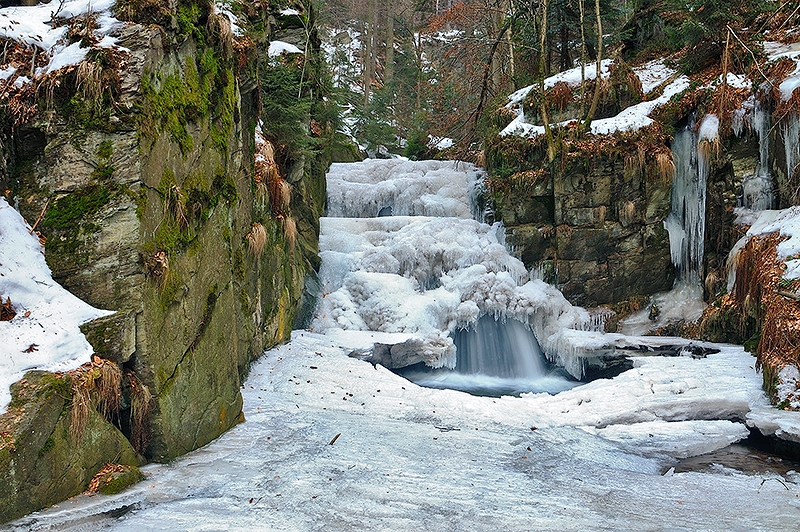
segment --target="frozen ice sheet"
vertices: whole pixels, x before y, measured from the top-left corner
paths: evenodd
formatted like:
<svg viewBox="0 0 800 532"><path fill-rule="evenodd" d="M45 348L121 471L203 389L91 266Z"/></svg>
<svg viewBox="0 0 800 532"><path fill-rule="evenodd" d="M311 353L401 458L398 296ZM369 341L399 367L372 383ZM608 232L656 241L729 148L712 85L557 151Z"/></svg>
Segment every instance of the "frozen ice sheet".
<svg viewBox="0 0 800 532"><path fill-rule="evenodd" d="M147 479L137 487L115 496L80 497L17 522L17 530L444 530L451 531L512 530L781 530L800 519L800 486L783 477L737 474L688 473L660 474L672 463L669 455L681 456L722 446L742 431L742 425L713 417L744 410L761 400L758 375L736 377L753 359L739 348L728 348L706 359L652 357L639 360L638 367L613 380L601 381L554 396L534 395L521 398L474 397L455 391L420 388L381 368L347 358L335 342L322 335L295 332L290 343L268 352L253 368L244 388L246 421L211 444L170 464L146 466ZM607 410L613 405L620 412L650 412L651 421L633 422L634 415L616 415L616 421L601 428L586 426L592 409ZM126 505L131 510L118 518L106 513ZM694 395L693 406L682 402L682 397Z"/></svg>

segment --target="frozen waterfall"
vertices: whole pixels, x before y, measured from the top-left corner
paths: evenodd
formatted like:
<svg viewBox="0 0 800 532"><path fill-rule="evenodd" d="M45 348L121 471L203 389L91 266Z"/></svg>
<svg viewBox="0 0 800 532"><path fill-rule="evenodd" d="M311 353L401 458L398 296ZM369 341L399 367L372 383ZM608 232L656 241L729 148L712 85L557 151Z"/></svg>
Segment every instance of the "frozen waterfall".
<svg viewBox="0 0 800 532"><path fill-rule="evenodd" d="M686 127L675 134L672 150L675 167L671 197L671 211L664 223L669 234L671 257L676 270L676 283L699 284L702 278L705 225L706 184L708 173L709 146L717 137L717 130L713 123L707 125L708 116L701 125L699 136L694 130L694 124L690 123Z"/></svg>
<svg viewBox="0 0 800 532"><path fill-rule="evenodd" d="M532 280L522 263L510 255L502 243L502 226L485 224L473 219L481 213L479 197L483 173L473 165L451 161L413 161L394 159L333 165L328 176L328 217L321 219L320 253L323 294L311 327L316 333L335 330L375 332L394 336L379 341L394 344L411 340L419 347L418 364L402 373L410 379L429 386L454 388L481 393L559 392L575 384L561 372L554 372L544 358L557 359L561 344L559 331L569 328L585 329L590 318L585 310L571 306L558 291L540 280ZM581 364L573 364L575 377L580 377ZM544 339L542 347L536 337Z"/></svg>

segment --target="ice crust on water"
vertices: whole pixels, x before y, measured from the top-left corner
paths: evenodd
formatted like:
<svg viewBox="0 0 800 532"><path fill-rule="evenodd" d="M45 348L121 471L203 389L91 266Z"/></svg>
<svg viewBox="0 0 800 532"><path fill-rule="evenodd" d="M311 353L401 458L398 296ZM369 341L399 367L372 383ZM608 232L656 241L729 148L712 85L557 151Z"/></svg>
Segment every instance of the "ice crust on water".
<svg viewBox="0 0 800 532"><path fill-rule="evenodd" d="M15 523L18 530L78 530L87 528L118 531L163 530L263 530L266 522L271 530L503 530L749 530L782 531L800 518L800 486L787 478L765 475L694 473L660 474L672 464L671 457L689 456L722 447L746 434L743 425L728 419L743 419L752 408L770 408L760 389L760 377L750 367L755 359L738 347L727 347L705 359L638 357L635 368L613 379L600 380L553 396L542 394L496 398L471 396L457 391L421 388L384 369L346 357L347 348L364 341L361 333L341 333L337 338L295 330L291 342L270 351L255 365L243 387L245 422L207 446L169 464L145 466L147 481L119 495L79 497ZM118 518L110 511L128 506L130 511Z"/></svg>
<svg viewBox="0 0 800 532"><path fill-rule="evenodd" d="M63 371L73 369L90 360L93 350L78 327L83 323L111 313L93 308L70 293L53 280L45 260L42 247L37 237L29 233L29 228L19 213L0 196L0 298L4 303L9 297L17 315L10 321L0 321L0 413L4 412L11 398L9 386L21 378L28 370Z"/></svg>

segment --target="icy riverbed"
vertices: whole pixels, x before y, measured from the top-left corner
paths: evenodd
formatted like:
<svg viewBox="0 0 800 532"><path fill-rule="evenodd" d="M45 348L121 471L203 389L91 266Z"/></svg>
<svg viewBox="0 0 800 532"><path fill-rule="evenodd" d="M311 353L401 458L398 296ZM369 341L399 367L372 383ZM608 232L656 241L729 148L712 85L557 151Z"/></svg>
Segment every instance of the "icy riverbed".
<svg viewBox="0 0 800 532"><path fill-rule="evenodd" d="M16 523L16 530L558 530L786 530L800 520L800 486L793 475L748 475L720 468L717 473L664 473L676 458L720 448L747 434L743 424L727 420L746 416L751 407L766 406L750 354L732 346L704 359L650 357L636 358L636 367L612 380L601 380L552 396L544 394L497 398L477 397L456 391L421 388L384 369L346 357L346 350L365 341L358 333L333 340L323 335L297 331L290 343L270 351L255 365L243 389L246 421L211 444L168 465L149 465L145 482L117 496L79 497Z"/></svg>

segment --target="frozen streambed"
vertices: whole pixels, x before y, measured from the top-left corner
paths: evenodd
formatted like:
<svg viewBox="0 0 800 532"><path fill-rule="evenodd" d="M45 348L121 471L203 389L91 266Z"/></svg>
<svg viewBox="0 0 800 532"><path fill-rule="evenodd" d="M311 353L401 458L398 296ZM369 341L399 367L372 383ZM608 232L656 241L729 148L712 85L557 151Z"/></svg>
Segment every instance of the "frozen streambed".
<svg viewBox="0 0 800 532"><path fill-rule="evenodd" d="M351 346L367 341L370 333L350 333L336 337L296 331L290 344L269 351L254 367L243 389L246 421L211 444L168 465L146 466L146 481L118 496L79 497L17 523L18 530L450 530L788 530L800 519L800 487L796 476L746 475L722 468L716 473L666 473L674 458L721 448L746 434L745 426L727 419L745 417L752 406L765 405L750 355L732 346L704 359L648 357L636 359L636 367L612 380L599 380L554 396L543 394L499 398L477 397L456 391L421 388L388 371L347 357L340 345L349 337Z"/></svg>
<svg viewBox="0 0 800 532"><path fill-rule="evenodd" d="M588 312L570 305L556 289L530 277L520 262L507 254L497 228L474 220L478 170L457 163L392 160L333 166L329 180L330 217L322 220L321 248L323 293L310 331L295 331L290 343L269 351L255 364L243 389L246 421L211 444L168 465L147 465L147 481L117 496L78 497L15 524L21 530L640 530L783 530L800 519L800 480L796 473L747 475L723 467L712 473L670 471L677 460L721 449L748 436L747 422L800 438L798 416L769 409L752 356L737 347L723 346L706 357L634 357L633 368L612 379L602 379L577 387L566 377L548 373L543 355L580 377L585 358L610 348L681 341L601 334ZM421 387L388 370L347 356L377 344L410 346L401 354L436 370L423 378L469 381L463 388L510 388L521 396L480 397L453 390ZM492 350L523 352L524 356L483 358L487 346Z"/></svg>

